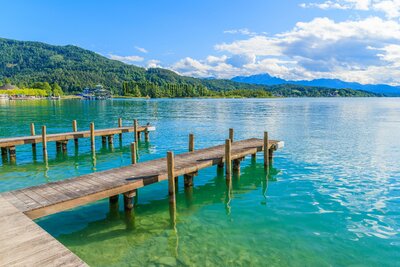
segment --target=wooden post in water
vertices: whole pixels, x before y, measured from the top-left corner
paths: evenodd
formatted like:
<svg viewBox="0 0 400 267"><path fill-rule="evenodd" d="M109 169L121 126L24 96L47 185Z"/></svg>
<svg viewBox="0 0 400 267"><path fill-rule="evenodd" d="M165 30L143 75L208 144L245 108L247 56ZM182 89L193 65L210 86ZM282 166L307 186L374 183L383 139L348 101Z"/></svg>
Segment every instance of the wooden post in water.
<svg viewBox="0 0 400 267"><path fill-rule="evenodd" d="M118 127L121 128L122 128L122 118L119 118L118 121ZM120 133L119 136L119 140L122 140L122 133Z"/></svg>
<svg viewBox="0 0 400 267"><path fill-rule="evenodd" d="M226 139L225 148L225 161L226 173L227 179L230 179L231 175L232 166L231 155L231 139Z"/></svg>
<svg viewBox="0 0 400 267"><path fill-rule="evenodd" d="M137 155L136 146L136 142L132 142L131 145L131 158L132 164L136 164L137 162Z"/></svg>
<svg viewBox="0 0 400 267"><path fill-rule="evenodd" d="M108 144L111 148L113 145L113 143L114 135L109 135L108 138Z"/></svg>
<svg viewBox="0 0 400 267"><path fill-rule="evenodd" d="M149 142L149 132L147 126L144 133L145 138L145 142Z"/></svg>
<svg viewBox="0 0 400 267"><path fill-rule="evenodd" d="M134 140L137 144L139 140L138 131L138 121L136 118L134 121Z"/></svg>
<svg viewBox="0 0 400 267"><path fill-rule="evenodd" d="M61 141L62 152L65 153L67 152L67 146L68 140L64 140L66 141Z"/></svg>
<svg viewBox="0 0 400 267"><path fill-rule="evenodd" d="M237 159L233 160L233 171L237 174L241 173L240 172L240 167L241 159Z"/></svg>
<svg viewBox="0 0 400 267"><path fill-rule="evenodd" d="M106 148L105 147L107 142L107 137L105 136L101 136L102 143L102 147Z"/></svg>
<svg viewBox="0 0 400 267"><path fill-rule="evenodd" d="M169 200L169 204L170 220L171 226L175 227L176 221L176 209L175 180L175 174L174 153L168 150L167 155L167 160L168 180L168 184Z"/></svg>
<svg viewBox="0 0 400 267"><path fill-rule="evenodd" d="M9 158L11 163L15 163L16 159L16 147L14 146L10 146L12 147L8 147Z"/></svg>
<svg viewBox="0 0 400 267"><path fill-rule="evenodd" d="M124 207L125 211L129 211L133 209L133 199L136 195L136 189L127 192L123 194L124 196Z"/></svg>
<svg viewBox="0 0 400 267"><path fill-rule="evenodd" d="M73 120L72 124L72 128L73 132L77 132L78 131L77 126L77 121L75 120ZM76 137L74 140L75 146L78 146L78 140Z"/></svg>
<svg viewBox="0 0 400 267"><path fill-rule="evenodd" d="M42 126L42 138L43 154L44 160L47 161L47 155L48 157L47 150L47 141L46 126Z"/></svg>
<svg viewBox="0 0 400 267"><path fill-rule="evenodd" d="M194 135L195 134L191 133L189 135L189 152L193 152L194 150Z"/></svg>
<svg viewBox="0 0 400 267"><path fill-rule="evenodd" d="M269 169L269 141L268 132L264 132L264 142L263 146L264 160L264 167L267 169Z"/></svg>
<svg viewBox="0 0 400 267"><path fill-rule="evenodd" d="M90 136L91 146L91 150L94 151L95 149L95 127L93 121L90 125Z"/></svg>
<svg viewBox="0 0 400 267"><path fill-rule="evenodd" d="M230 142L234 142L234 130L235 129L231 128L229 130L229 139L232 141Z"/></svg>
<svg viewBox="0 0 400 267"><path fill-rule="evenodd" d="M31 136L35 136L36 135L35 132L35 127L34 123L31 123L30 128ZM35 150L36 148L36 143L32 143L32 150Z"/></svg>

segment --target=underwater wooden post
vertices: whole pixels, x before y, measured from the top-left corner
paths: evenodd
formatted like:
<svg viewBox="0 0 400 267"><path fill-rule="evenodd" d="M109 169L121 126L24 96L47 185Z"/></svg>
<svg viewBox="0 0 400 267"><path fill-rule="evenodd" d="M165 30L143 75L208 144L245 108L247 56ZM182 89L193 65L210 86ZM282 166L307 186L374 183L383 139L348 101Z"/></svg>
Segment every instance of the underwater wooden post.
<svg viewBox="0 0 400 267"><path fill-rule="evenodd" d="M231 141L232 143L234 140L234 130L235 129L231 128L229 130L229 138Z"/></svg>
<svg viewBox="0 0 400 267"><path fill-rule="evenodd" d="M174 153L170 151L168 151L167 154L167 160L168 180L169 197L169 201L170 203L174 203L176 202L175 195L175 172L174 167L175 169L174 157Z"/></svg>
<svg viewBox="0 0 400 267"><path fill-rule="evenodd" d="M10 146L12 147L8 147L8 150L10 162L14 163L16 160L16 147L14 146Z"/></svg>
<svg viewBox="0 0 400 267"><path fill-rule="evenodd" d="M77 132L78 131L77 126L77 121L75 120L73 120L72 124L72 128L73 132ZM76 137L74 140L75 145L77 146L78 144L78 140Z"/></svg>
<svg viewBox="0 0 400 267"><path fill-rule="evenodd" d="M94 151L95 149L95 127L93 121L90 125L90 136L91 146L91 150Z"/></svg>
<svg viewBox="0 0 400 267"><path fill-rule="evenodd" d="M136 118L134 121L134 140L136 143L140 140L137 139L139 139L138 132L138 121Z"/></svg>
<svg viewBox="0 0 400 267"><path fill-rule="evenodd" d="M107 137L105 136L101 136L102 144L103 147L105 147L107 142Z"/></svg>
<svg viewBox="0 0 400 267"><path fill-rule="evenodd" d="M121 128L122 128L122 118L119 118L118 121L118 127ZM122 140L122 133L119 134L119 139Z"/></svg>
<svg viewBox="0 0 400 267"><path fill-rule="evenodd" d="M111 147L113 145L114 135L109 135L108 138L108 145Z"/></svg>
<svg viewBox="0 0 400 267"><path fill-rule="evenodd" d="M233 161L233 171L236 173L240 173L240 167L241 159L236 159L234 160Z"/></svg>
<svg viewBox="0 0 400 267"><path fill-rule="evenodd" d="M264 158L264 164L265 168L269 168L269 141L268 132L264 132L264 142L263 146Z"/></svg>
<svg viewBox="0 0 400 267"><path fill-rule="evenodd" d="M3 157L8 156L8 151L6 147L2 147L1 150L1 154Z"/></svg>
<svg viewBox="0 0 400 267"><path fill-rule="evenodd" d="M175 189L176 191L175 182L175 172L174 168L175 168L174 160L174 156L173 152L169 151L167 153L167 161L168 179L169 203L170 223L172 227L175 227L176 223L176 202Z"/></svg>
<svg viewBox="0 0 400 267"><path fill-rule="evenodd" d="M136 164L137 162L137 155L136 146L136 142L132 142L131 145L131 158L132 164Z"/></svg>
<svg viewBox="0 0 400 267"><path fill-rule="evenodd" d="M147 126L144 133L145 139L145 141L148 142L149 140L149 132Z"/></svg>
<svg viewBox="0 0 400 267"><path fill-rule="evenodd" d="M133 199L136 195L136 189L127 192L123 194L124 196L124 207L125 211L129 211L133 209Z"/></svg>
<svg viewBox="0 0 400 267"><path fill-rule="evenodd" d="M225 148L225 162L226 172L227 178L229 178L231 174L232 165L231 156L231 139L226 139Z"/></svg>
<svg viewBox="0 0 400 267"><path fill-rule="evenodd" d="M191 133L189 135L189 152L193 152L194 150L194 135L195 134Z"/></svg>
<svg viewBox="0 0 400 267"><path fill-rule="evenodd" d="M30 128L31 136L35 136L36 135L35 132L35 127L34 123L31 123ZM32 149L35 150L36 148L36 141L34 141L34 143L32 143Z"/></svg>
<svg viewBox="0 0 400 267"><path fill-rule="evenodd" d="M43 153L44 159L47 159L47 139L46 126L42 126L42 139Z"/></svg>

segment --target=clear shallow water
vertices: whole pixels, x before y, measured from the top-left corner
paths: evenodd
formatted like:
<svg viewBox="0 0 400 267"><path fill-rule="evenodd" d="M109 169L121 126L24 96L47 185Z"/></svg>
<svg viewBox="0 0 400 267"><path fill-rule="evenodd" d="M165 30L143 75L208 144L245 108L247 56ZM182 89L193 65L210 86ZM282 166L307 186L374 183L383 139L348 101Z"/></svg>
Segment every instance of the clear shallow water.
<svg viewBox="0 0 400 267"><path fill-rule="evenodd" d="M46 124L50 133L71 130L71 120L78 119L78 129L87 129L91 120L100 128L116 126L118 117L124 118L124 124L132 123L133 118L154 124L158 130L150 135L151 141L140 145L140 160L144 161L165 156L166 150L174 150L177 154L187 150L187 135L192 131L196 137L196 149L223 143L230 127L235 128L236 139L262 137L263 131L268 130L272 138L284 140L286 147L275 154L274 167L267 181L263 170L261 154L255 163L248 157L242 164L241 177L234 177L231 190L227 189L224 177L216 168L209 168L200 172L192 192L185 192L181 177L177 202L178 213L176 230L170 228L166 182L140 189L138 205L133 216L126 218L121 205L119 211L111 210L106 200L37 220L39 224L89 264L95 266L160 266L167 265L190 266L266 266L397 266L400 259L400 99L381 98L377 99L345 99L197 100L116 100L105 102L62 101L58 102L39 101L33 102L0 102L0 137L29 134L29 123L33 122L38 126ZM68 155L56 155L54 143L49 143L49 167L43 165L40 145L35 162L29 145L17 147L17 165L3 164L0 168L0 192L67 178L83 174L130 164L129 144L133 136L125 134L121 145L115 137L114 153L107 148L101 148L101 139L97 140L96 160L93 161L88 140L80 142L79 151L75 151L71 141L68 148Z"/></svg>

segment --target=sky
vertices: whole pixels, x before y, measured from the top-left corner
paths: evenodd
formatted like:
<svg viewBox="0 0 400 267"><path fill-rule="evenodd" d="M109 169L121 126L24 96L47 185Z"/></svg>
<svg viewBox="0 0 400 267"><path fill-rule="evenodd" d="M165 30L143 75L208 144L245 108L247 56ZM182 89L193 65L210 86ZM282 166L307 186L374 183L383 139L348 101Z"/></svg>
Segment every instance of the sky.
<svg viewBox="0 0 400 267"><path fill-rule="evenodd" d="M0 37L21 40L39 41L56 45L73 44L93 51L109 58L144 67L164 67L186 76L225 78L267 73L280 78L294 80L309 80L317 78L334 78L366 84L385 83L395 85L400 85L400 0L178 0L115 0L111 1L95 0L0 0L1 11L0 20Z"/></svg>

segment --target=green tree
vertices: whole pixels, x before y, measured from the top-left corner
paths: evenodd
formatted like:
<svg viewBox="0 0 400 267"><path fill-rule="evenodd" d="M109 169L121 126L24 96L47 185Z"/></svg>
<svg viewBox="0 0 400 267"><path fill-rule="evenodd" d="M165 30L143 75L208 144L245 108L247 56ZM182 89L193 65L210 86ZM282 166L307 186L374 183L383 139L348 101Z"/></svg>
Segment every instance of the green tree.
<svg viewBox="0 0 400 267"><path fill-rule="evenodd" d="M54 83L52 87L53 95L55 96L59 96L63 95L63 91L61 87L56 83Z"/></svg>

